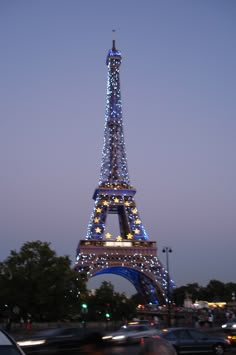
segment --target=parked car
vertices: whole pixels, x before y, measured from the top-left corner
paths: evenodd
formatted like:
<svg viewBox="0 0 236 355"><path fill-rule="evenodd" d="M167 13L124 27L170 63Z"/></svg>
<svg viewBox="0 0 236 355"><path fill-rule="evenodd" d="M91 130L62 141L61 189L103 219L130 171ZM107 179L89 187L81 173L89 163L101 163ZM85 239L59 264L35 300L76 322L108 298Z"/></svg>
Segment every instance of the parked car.
<svg viewBox="0 0 236 355"><path fill-rule="evenodd" d="M25 355L25 354L21 348L20 350L20 348L15 341L7 332L2 329L0 329L0 354L3 355Z"/></svg>
<svg viewBox="0 0 236 355"><path fill-rule="evenodd" d="M232 345L235 345L236 343L236 317L229 319L226 323L221 326L228 339L229 339Z"/></svg>
<svg viewBox="0 0 236 355"><path fill-rule="evenodd" d="M71 327L67 328L60 328L50 329L39 331L29 336L24 337L17 339L17 344L23 349L26 354L38 355L43 354L70 354L77 353L80 348L85 345L84 341L85 337L87 340L89 332L88 330L76 327ZM95 333L91 333L91 344L94 338L93 334ZM95 341L98 341L98 336ZM102 340L102 334L101 336L101 342Z"/></svg>
<svg viewBox="0 0 236 355"><path fill-rule="evenodd" d="M140 340L145 338L154 336L158 334L156 329L155 328L148 325L145 325L139 324L137 325L131 325L123 326L118 330L114 332L110 333L107 334L103 336L103 340L108 343L113 344L111 343L122 344L131 344L140 342Z"/></svg>
<svg viewBox="0 0 236 355"><path fill-rule="evenodd" d="M181 327L183 328L169 328L161 330L159 335L163 338L168 341L173 345L175 349L178 354L195 353L212 353L216 355L223 355L225 351L229 350L231 346L230 342L226 337L215 336L207 334L203 331L197 330L194 328L187 328Z"/></svg>

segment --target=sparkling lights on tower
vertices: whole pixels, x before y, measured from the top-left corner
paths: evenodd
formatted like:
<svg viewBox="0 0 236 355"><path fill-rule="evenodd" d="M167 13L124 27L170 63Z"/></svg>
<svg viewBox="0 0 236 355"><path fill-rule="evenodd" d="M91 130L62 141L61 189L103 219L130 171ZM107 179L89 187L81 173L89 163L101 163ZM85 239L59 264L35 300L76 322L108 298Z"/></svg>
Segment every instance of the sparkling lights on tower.
<svg viewBox="0 0 236 355"><path fill-rule="evenodd" d="M150 241L141 220L134 198L136 191L130 184L125 146L120 83L120 68L122 60L121 53L117 48L113 39L112 48L108 52L106 62L108 70L105 121L101 168L99 183L93 195L95 202L85 238L79 242L77 250L77 258L75 269L84 274L89 278L100 274L111 273L121 276L129 280L148 302L157 303L160 296L166 300L167 286L173 285L173 281L168 284L168 274L157 256L156 242ZM106 230L108 214L117 214L119 222L119 235L113 235L110 230Z"/></svg>

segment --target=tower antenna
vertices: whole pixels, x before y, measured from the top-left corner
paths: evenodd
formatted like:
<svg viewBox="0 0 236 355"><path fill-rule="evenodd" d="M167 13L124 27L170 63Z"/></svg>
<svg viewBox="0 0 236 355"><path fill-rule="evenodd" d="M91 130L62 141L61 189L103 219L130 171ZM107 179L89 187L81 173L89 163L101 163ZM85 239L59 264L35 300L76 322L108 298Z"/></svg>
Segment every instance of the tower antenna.
<svg viewBox="0 0 236 355"><path fill-rule="evenodd" d="M116 50L115 43L115 35L116 31L114 28L112 31L112 50L115 51Z"/></svg>

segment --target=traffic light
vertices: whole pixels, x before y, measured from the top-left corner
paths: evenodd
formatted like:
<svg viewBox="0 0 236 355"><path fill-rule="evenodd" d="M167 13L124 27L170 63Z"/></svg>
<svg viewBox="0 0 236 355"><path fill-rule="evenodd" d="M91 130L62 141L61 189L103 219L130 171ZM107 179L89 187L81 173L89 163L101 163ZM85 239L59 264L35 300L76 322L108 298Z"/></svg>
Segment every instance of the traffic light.
<svg viewBox="0 0 236 355"><path fill-rule="evenodd" d="M105 315L106 316L106 320L109 321L110 319L110 315L107 311Z"/></svg>
<svg viewBox="0 0 236 355"><path fill-rule="evenodd" d="M88 313L88 307L86 303L82 303L84 304L81 304L81 310L82 314L84 314Z"/></svg>

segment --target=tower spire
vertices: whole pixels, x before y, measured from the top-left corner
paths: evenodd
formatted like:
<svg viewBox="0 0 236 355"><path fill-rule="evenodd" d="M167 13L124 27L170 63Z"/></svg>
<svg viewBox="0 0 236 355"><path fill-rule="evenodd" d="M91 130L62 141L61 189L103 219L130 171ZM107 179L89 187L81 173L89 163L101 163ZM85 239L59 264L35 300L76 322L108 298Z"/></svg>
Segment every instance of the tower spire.
<svg viewBox="0 0 236 355"><path fill-rule="evenodd" d="M113 38L113 47L108 52L106 63L108 68L107 81L106 109L105 120L104 139L102 157L101 170L99 182L99 187L130 187L130 182L129 178L125 146L122 113L122 105L120 85L120 67L122 60L121 53L115 46L115 41Z"/></svg>
<svg viewBox="0 0 236 355"><path fill-rule="evenodd" d="M115 35L116 31L114 28L112 31L112 51L116 51L115 42Z"/></svg>

